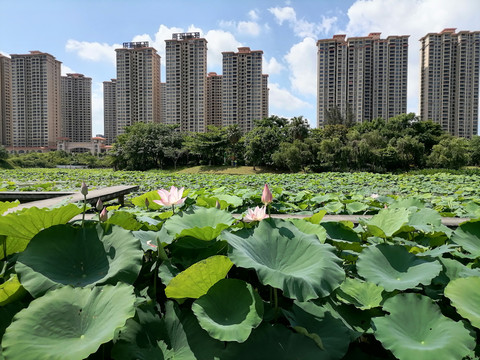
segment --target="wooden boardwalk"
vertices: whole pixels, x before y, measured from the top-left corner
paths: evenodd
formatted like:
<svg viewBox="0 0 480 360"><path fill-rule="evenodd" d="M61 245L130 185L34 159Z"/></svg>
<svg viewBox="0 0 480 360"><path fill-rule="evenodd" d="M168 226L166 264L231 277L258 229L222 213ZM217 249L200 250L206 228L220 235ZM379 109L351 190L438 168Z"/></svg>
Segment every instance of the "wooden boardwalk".
<svg viewBox="0 0 480 360"><path fill-rule="evenodd" d="M123 205L124 203L124 196L131 192L138 190L139 186L118 185L116 186L93 190L89 190L87 197L87 202L93 205L100 199L105 202L106 201L114 199L118 199L119 203ZM10 208L5 214L32 207L42 208L55 206L64 201L71 203L82 202L84 197L79 191L72 194L48 198L46 199L23 203L14 208Z"/></svg>

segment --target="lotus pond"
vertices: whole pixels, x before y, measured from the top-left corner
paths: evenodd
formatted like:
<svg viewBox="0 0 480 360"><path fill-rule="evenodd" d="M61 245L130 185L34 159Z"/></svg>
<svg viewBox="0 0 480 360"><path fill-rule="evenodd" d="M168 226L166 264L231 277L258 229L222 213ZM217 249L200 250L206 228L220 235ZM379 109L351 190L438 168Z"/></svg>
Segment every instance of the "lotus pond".
<svg viewBox="0 0 480 360"><path fill-rule="evenodd" d="M348 177L340 174L329 178L272 176L273 202L268 205L270 212L284 212L291 203L293 209L312 212L308 218L285 220L271 218L250 222L231 216L246 207L260 204L264 178L245 178L235 191L234 181L228 178L216 181L212 188L201 188L202 182L215 182L213 177L173 177L169 180L142 180L145 193L132 196L129 207L109 206L108 219L82 220L83 204L68 204L49 209L32 208L17 212L5 213L17 203L0 202L0 318L1 358L10 359L239 359L339 359L428 359L479 359L480 311L480 216L474 216L454 230L444 226L432 198L419 196L425 183L418 180L416 197L400 196L401 182L385 179L399 194L382 192L373 174L364 175L364 190L330 194L326 189ZM348 221L332 222L323 220L330 202L340 202L345 212L352 203L375 216L356 225ZM161 198L151 187L163 181L167 190L172 181L189 187L186 200L174 207L159 205ZM454 199L476 203L474 189ZM109 185L107 175L98 186ZM316 188L306 188L307 183L316 182ZM474 185L464 179L463 188Z"/></svg>

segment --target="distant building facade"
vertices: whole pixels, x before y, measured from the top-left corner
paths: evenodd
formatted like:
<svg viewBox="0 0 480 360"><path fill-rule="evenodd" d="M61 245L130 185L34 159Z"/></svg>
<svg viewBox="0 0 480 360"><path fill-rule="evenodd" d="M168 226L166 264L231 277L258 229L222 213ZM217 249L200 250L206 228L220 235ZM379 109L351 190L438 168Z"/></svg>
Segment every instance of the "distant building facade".
<svg viewBox="0 0 480 360"><path fill-rule="evenodd" d="M0 54L0 145L8 146L11 145L11 124L12 118L11 105L12 107L11 98L11 59L7 57Z"/></svg>
<svg viewBox="0 0 480 360"><path fill-rule="evenodd" d="M380 39L380 33L371 33L367 36L348 38L344 35L336 35L331 39L324 39L317 41L317 127L324 127L327 112L336 107L345 117L350 111L356 123L380 117L387 119L407 111L408 36L390 36L385 39Z"/></svg>
<svg viewBox="0 0 480 360"><path fill-rule="evenodd" d="M116 136L123 133L125 128L138 122L149 123L153 123L160 122L161 114L161 105L160 84L161 80L160 69L160 57L157 53L157 50L149 46L149 42L125 42L122 48L116 49L116 63L117 67L116 88Z"/></svg>
<svg viewBox="0 0 480 360"><path fill-rule="evenodd" d="M12 98L12 124L11 128L12 146L19 148L56 148L56 139L62 135L61 106L61 62L57 60L50 54L38 51L31 51L30 54L11 54Z"/></svg>
<svg viewBox="0 0 480 360"><path fill-rule="evenodd" d="M478 127L479 66L480 56L480 31L461 31L457 33L455 28L448 28L439 33L430 33L421 38L420 63L421 68L420 89L420 116L422 120L431 120L441 125L442 129L452 135L467 138L477 135Z"/></svg>
<svg viewBox="0 0 480 360"><path fill-rule="evenodd" d="M103 84L104 113L104 130L105 144L110 145L114 142L117 135L117 128L116 105L116 79L111 79L111 81L104 81Z"/></svg>
<svg viewBox="0 0 480 360"><path fill-rule="evenodd" d="M253 121L268 117L268 84L268 77L262 74L262 65L263 51L259 50L252 51L247 47L240 47L237 52L223 52L222 97L222 126L227 126L235 124L239 125L243 132L250 131L254 125Z"/></svg>
<svg viewBox="0 0 480 360"><path fill-rule="evenodd" d="M219 127L223 126L222 125L222 76L214 72L209 72L207 76L207 88L206 92L207 96L206 105L206 126L211 125Z"/></svg>
<svg viewBox="0 0 480 360"><path fill-rule="evenodd" d="M196 32L189 33L176 33L172 35L172 39L165 40L166 44L166 114L165 123L170 124L178 124L181 131L190 132L204 132L206 128L206 107L207 47L207 43L206 39L200 37L200 33Z"/></svg>
<svg viewBox="0 0 480 360"><path fill-rule="evenodd" d="M73 142L87 142L91 140L92 136L92 79L81 74L69 74L61 77L62 117L62 128L63 136L69 139Z"/></svg>

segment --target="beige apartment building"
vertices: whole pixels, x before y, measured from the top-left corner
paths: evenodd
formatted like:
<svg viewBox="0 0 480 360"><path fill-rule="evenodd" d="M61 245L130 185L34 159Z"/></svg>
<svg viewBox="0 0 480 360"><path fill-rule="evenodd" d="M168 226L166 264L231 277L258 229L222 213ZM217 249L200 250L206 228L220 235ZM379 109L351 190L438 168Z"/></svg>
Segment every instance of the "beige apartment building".
<svg viewBox="0 0 480 360"><path fill-rule="evenodd" d="M103 84L104 115L104 130L105 144L110 145L114 142L117 135L117 128L116 105L116 79L111 79L111 81L104 81Z"/></svg>
<svg viewBox="0 0 480 360"><path fill-rule="evenodd" d="M478 133L478 109L480 42L480 31L461 31L457 33L455 28L448 28L438 33L430 33L421 38L420 69L421 73L420 84L420 116L422 120L431 120L441 125L443 130L455 136L470 138Z"/></svg>
<svg viewBox="0 0 480 360"><path fill-rule="evenodd" d="M67 138L72 142L90 142L92 137L92 79L81 74L75 73L71 73L61 77L62 115L63 131L63 137Z"/></svg>
<svg viewBox="0 0 480 360"><path fill-rule="evenodd" d="M215 72L209 72L207 76L207 88L206 95L207 93L206 108L206 124L207 126L211 125L219 127L223 126L222 125L222 75L219 75Z"/></svg>
<svg viewBox="0 0 480 360"><path fill-rule="evenodd" d="M252 51L249 47L240 47L237 52L222 52L223 56L222 101L222 126L226 126L238 124L243 132L250 131L254 125L254 121L268 116L268 101L266 112L265 100L268 96L268 78L262 75L262 65L263 51L259 50Z"/></svg>
<svg viewBox="0 0 480 360"><path fill-rule="evenodd" d="M206 39L200 37L200 33L196 32L189 33L174 33L171 39L165 40L166 44L166 114L165 123L179 125L181 131L190 132L204 132L206 129L206 105L207 73L207 43Z"/></svg>
<svg viewBox="0 0 480 360"><path fill-rule="evenodd" d="M157 50L149 46L149 42L125 42L122 48L116 49L116 64L117 68L116 87L116 114L117 118L116 127L116 135L124 133L125 127L132 125L138 122L151 123L155 123L160 122L161 114L161 105L160 84L161 80L160 69L160 57L157 53Z"/></svg>
<svg viewBox="0 0 480 360"><path fill-rule="evenodd" d="M344 117L351 113L355 122L361 122L381 117L386 119L406 112L407 106L408 35L390 36L385 39L380 39L380 33L371 33L365 37L354 37L346 39L346 35L334 35L332 39L324 39L317 41L317 63L318 67L317 90L318 95L317 108L317 127L323 127L326 120L326 113L336 106Z"/></svg>
<svg viewBox="0 0 480 360"><path fill-rule="evenodd" d="M7 57L0 54L0 145L8 146L11 145L11 75L11 59Z"/></svg>
<svg viewBox="0 0 480 360"><path fill-rule="evenodd" d="M56 139L62 135L61 106L61 62L57 60L50 54L38 51L30 51L30 54L11 54L12 95L12 146L24 150L39 148L56 148Z"/></svg>

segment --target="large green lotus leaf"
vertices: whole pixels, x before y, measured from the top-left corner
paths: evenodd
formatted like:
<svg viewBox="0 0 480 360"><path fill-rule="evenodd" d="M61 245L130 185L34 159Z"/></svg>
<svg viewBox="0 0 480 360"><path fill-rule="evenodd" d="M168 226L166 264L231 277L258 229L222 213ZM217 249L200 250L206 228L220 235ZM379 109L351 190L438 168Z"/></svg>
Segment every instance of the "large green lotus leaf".
<svg viewBox="0 0 480 360"><path fill-rule="evenodd" d="M4 213L6 211L11 208L13 208L19 205L20 203L18 200L17 201L11 202L4 202L0 201L0 215Z"/></svg>
<svg viewBox="0 0 480 360"><path fill-rule="evenodd" d="M389 208L395 209L404 208L417 207L415 208L421 209L425 207L425 204L423 200L416 198L407 198L403 199L400 199L393 202L389 205Z"/></svg>
<svg viewBox="0 0 480 360"><path fill-rule="evenodd" d="M281 325L263 324L254 330L246 342L242 343L231 342L227 345L225 353L221 357L222 360L237 360L241 359L256 360L264 360L268 359L283 360L301 359L304 360L323 360L324 351L311 339L304 335L296 333Z"/></svg>
<svg viewBox="0 0 480 360"><path fill-rule="evenodd" d="M196 299L207 293L210 288L221 279L224 279L233 264L229 258L225 256L219 255L210 257L204 260L199 261L183 271L173 278L165 289L165 293L168 298L194 298Z"/></svg>
<svg viewBox="0 0 480 360"><path fill-rule="evenodd" d="M356 202L347 203L346 205L346 209L349 214L353 214L366 211L369 207L367 204L354 201Z"/></svg>
<svg viewBox="0 0 480 360"><path fill-rule="evenodd" d="M361 240L357 233L352 229L344 224L340 222L324 222L320 224L326 229L327 233L327 238L333 240L338 240L350 242L361 242Z"/></svg>
<svg viewBox="0 0 480 360"><path fill-rule="evenodd" d="M108 218L107 223L120 226L125 229L135 231L140 230L144 225L142 222L138 221L136 216L134 214L124 211L115 211L112 216Z"/></svg>
<svg viewBox="0 0 480 360"><path fill-rule="evenodd" d="M326 209L328 213L339 213L344 210L344 205L342 202L338 201L331 201L333 202L328 202L328 203L324 205L324 209Z"/></svg>
<svg viewBox="0 0 480 360"><path fill-rule="evenodd" d="M100 345L113 339L116 330L124 325L127 319L133 317L135 313L134 303L135 299L132 286L121 283L115 286L107 285L102 287L84 288L74 288L67 286L50 292L32 302L29 307L16 314L11 324L6 330L2 340L3 352L5 358L30 360L43 359L61 360L86 358L92 353L96 352Z"/></svg>
<svg viewBox="0 0 480 360"><path fill-rule="evenodd" d="M163 208L164 207L154 202L154 200L159 200L161 199L158 193L158 191L154 190L133 198L131 200L132 204L139 208L147 208L153 210L159 210ZM147 206L148 203L148 208Z"/></svg>
<svg viewBox="0 0 480 360"><path fill-rule="evenodd" d="M0 306L3 306L7 304L17 300L24 296L26 292L19 281L17 275L13 274L4 282L0 286Z"/></svg>
<svg viewBox="0 0 480 360"><path fill-rule="evenodd" d="M32 237L42 230L51 226L61 224L65 224L74 217L82 212L82 209L73 204L69 204L61 207L50 209L47 208L39 209L35 207L29 208L23 211L0 216L0 235L7 235L7 255L23 251L26 247ZM2 243L0 243L0 255L2 258L4 252Z"/></svg>
<svg viewBox="0 0 480 360"><path fill-rule="evenodd" d="M289 221L293 223L297 228L299 230L307 234L312 234L317 236L318 240L322 243L324 243L326 238L326 232L325 228L320 225L312 223L303 219L289 219Z"/></svg>
<svg viewBox="0 0 480 360"><path fill-rule="evenodd" d="M473 220L462 224L456 229L451 238L452 241L459 245L465 250L479 258L480 254L480 220Z"/></svg>
<svg viewBox="0 0 480 360"><path fill-rule="evenodd" d="M437 260L433 261L415 256L407 251L405 247L398 245L379 244L381 245L371 246L363 250L358 257L357 266L358 274L368 281L381 286L387 291L402 290L413 288L420 284L426 285L430 284L431 280L441 272L442 266Z"/></svg>
<svg viewBox="0 0 480 360"><path fill-rule="evenodd" d="M384 289L383 288L372 283L362 281L358 279L347 278L344 283L341 284L340 288L335 292L338 299L347 304L351 304L362 310L374 308L379 306L383 300L382 293Z"/></svg>
<svg viewBox="0 0 480 360"><path fill-rule="evenodd" d="M165 360L164 353L168 353L167 346L164 340L164 325L162 320L150 304L142 304L137 307L135 317L127 320L125 326L118 331L115 343L111 353L111 357L116 360L129 360L133 359L152 360Z"/></svg>
<svg viewBox="0 0 480 360"><path fill-rule="evenodd" d="M256 291L254 291L251 285L242 280L234 279L224 279L219 281L209 289L207 293L196 300L192 305L192 310L196 317L201 327L208 332L210 336L217 340L242 342L246 341L252 330L258 326L262 321L264 309L262 300Z"/></svg>
<svg viewBox="0 0 480 360"><path fill-rule="evenodd" d="M367 228L372 234L376 236L387 237L391 237L398 231L408 222L410 213L407 209L401 208L399 209L384 209L367 221L365 221ZM384 236L381 236L381 234L377 234L377 229L379 229L383 232Z"/></svg>
<svg viewBox="0 0 480 360"><path fill-rule="evenodd" d="M171 301L167 301L166 306L166 312L163 320L165 331L165 339L167 337L168 353L164 353L166 359L177 360L209 360L224 359L220 355L225 347L224 343L210 337L207 332L200 327L196 318L190 310L186 309L181 310Z"/></svg>
<svg viewBox="0 0 480 360"><path fill-rule="evenodd" d="M317 335L321 342L324 351L319 354L318 360L334 360L341 359L347 351L350 343L350 331L340 319L334 317L331 312L325 308L309 302L303 303L296 301L292 308L292 312L285 312L291 326L295 328L299 326L307 330L309 334L313 334Z"/></svg>
<svg viewBox="0 0 480 360"><path fill-rule="evenodd" d="M339 265L341 260L334 254L334 247L327 244L321 244L316 236L303 233L296 229L294 225L289 222L276 219L268 219L261 222L255 230L243 230L233 233L225 231L221 236L228 241L230 246L228 255L235 265L245 268L255 269L262 284L282 289L285 296L302 301L327 296L344 281L345 273Z"/></svg>
<svg viewBox="0 0 480 360"><path fill-rule="evenodd" d="M439 258L439 260L443 265L445 269L445 274L450 280L454 280L460 278L472 277L473 276L480 277L480 269L476 268L473 269L466 266L457 260L446 258Z"/></svg>
<svg viewBox="0 0 480 360"><path fill-rule="evenodd" d="M168 234L168 233L163 226L160 231L147 231L143 230L133 231L132 234L138 239L139 239L143 250L146 251L150 250L157 251L157 239L161 243L163 247L167 246L167 245L172 243L174 240L172 236Z"/></svg>
<svg viewBox="0 0 480 360"><path fill-rule="evenodd" d="M177 214L173 216L165 222L164 226L167 230L169 234L177 238L189 236L202 240L209 241L214 239L225 229L232 225L235 220L228 212L213 208L208 208L198 207L198 208Z"/></svg>
<svg viewBox="0 0 480 360"><path fill-rule="evenodd" d="M133 283L140 272L143 255L139 242L130 232L118 226L106 225L90 222L83 227L68 224L51 227L40 232L33 238L25 250L18 258L15 268L22 284L34 297L38 296L51 289L67 285L78 287L99 284L122 282Z"/></svg>
<svg viewBox="0 0 480 360"><path fill-rule="evenodd" d="M388 299L382 307L390 314L383 317L377 317L372 319L375 329L375 337L400 360L407 360L418 359L427 360L450 359L461 359L474 349L476 344L475 337L471 335L462 322L456 322L442 315L440 309L427 297L412 293L403 293Z"/></svg>
<svg viewBox="0 0 480 360"><path fill-rule="evenodd" d="M214 196L220 201L224 201L230 206L237 208L243 205L243 199L239 197L234 195L220 194Z"/></svg>
<svg viewBox="0 0 480 360"><path fill-rule="evenodd" d="M304 219L305 220L314 224L320 224L321 221L326 214L327 212L326 210L322 210L320 211L319 211L313 215Z"/></svg>
<svg viewBox="0 0 480 360"><path fill-rule="evenodd" d="M449 282L444 291L445 296L450 299L452 304L461 316L469 320L473 326L480 329L480 277L476 276L475 277L461 278Z"/></svg>

